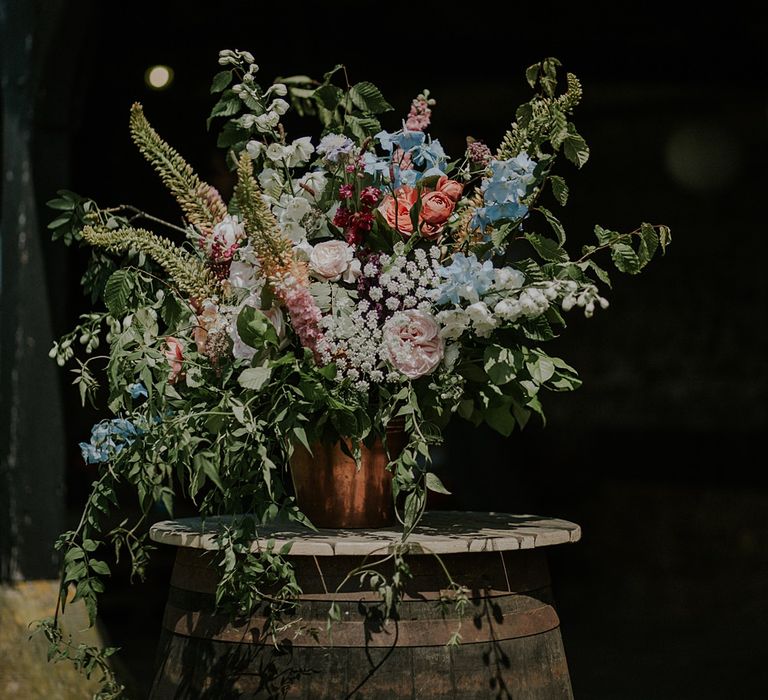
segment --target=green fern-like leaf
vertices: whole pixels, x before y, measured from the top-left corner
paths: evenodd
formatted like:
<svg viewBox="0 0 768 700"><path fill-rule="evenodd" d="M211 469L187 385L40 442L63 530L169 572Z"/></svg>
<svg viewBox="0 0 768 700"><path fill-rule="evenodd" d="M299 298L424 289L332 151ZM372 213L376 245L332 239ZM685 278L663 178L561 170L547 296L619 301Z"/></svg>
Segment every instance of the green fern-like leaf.
<svg viewBox="0 0 768 700"><path fill-rule="evenodd" d="M199 178L189 164L168 144L162 139L149 123L144 114L141 104L135 102L131 109L130 128L132 138L144 156L154 167L167 187L177 200L190 223L206 228L210 228L223 219L227 212L226 206L216 190Z"/></svg>
<svg viewBox="0 0 768 700"><path fill-rule="evenodd" d="M110 252L121 253L133 249L144 253L162 267L181 292L197 299L204 299L214 296L218 290L216 281L211 273L202 263L189 253L176 246L170 241L144 229L124 227L112 230L102 227L86 226L83 230L83 239L93 246L103 248ZM118 301L116 292L109 297L116 305Z"/></svg>

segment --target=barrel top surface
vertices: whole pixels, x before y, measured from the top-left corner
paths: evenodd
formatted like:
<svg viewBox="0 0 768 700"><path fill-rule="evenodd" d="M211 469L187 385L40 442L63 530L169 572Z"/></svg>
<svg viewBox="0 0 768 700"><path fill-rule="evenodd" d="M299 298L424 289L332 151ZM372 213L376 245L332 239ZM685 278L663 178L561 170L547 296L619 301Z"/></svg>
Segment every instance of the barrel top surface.
<svg viewBox="0 0 768 700"><path fill-rule="evenodd" d="M470 552L493 552L536 548L578 541L582 535L579 525L565 520L531 515L462 511L431 511L425 513L417 528L407 539L408 551L414 554L456 554ZM314 531L295 523L265 525L260 527L259 536L251 545L252 552L265 546L268 540L274 539L276 550L290 543L289 555L310 556L358 556L385 554L402 539L402 527L363 530L353 529L321 529ZM205 518L188 518L158 522L150 528L150 537L155 542L194 549L219 550L216 534L231 520L231 515Z"/></svg>

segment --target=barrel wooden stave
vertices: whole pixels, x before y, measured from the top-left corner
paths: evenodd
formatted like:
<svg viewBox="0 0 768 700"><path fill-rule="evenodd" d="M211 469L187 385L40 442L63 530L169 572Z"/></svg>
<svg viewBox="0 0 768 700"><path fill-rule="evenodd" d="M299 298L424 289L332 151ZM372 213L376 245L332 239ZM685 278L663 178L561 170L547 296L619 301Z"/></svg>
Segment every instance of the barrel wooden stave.
<svg viewBox="0 0 768 700"><path fill-rule="evenodd" d="M400 608L400 620L365 642L364 625L358 611L359 602L376 602L376 595L355 589L352 581L338 594L331 593L351 568L362 560L356 557L292 558L303 593L294 614L323 632L330 600L338 600L344 622L334 626L331 641L321 635L322 647L308 635L281 639L276 649L261 633L262 619L257 612L252 619L233 622L214 611L213 598L217 577L211 553L180 549L174 571L159 655L160 663L151 697L155 700L190 698L294 698L339 700L348 697L364 700L442 698L456 700L511 697L526 700L564 700L572 698L566 660L551 597L544 553L534 550L446 555L442 556L453 577L471 588L471 601L460 628L464 642L456 648L444 645L459 621L451 605L442 617L435 604L446 578L433 556L419 556L409 559L414 575Z"/></svg>

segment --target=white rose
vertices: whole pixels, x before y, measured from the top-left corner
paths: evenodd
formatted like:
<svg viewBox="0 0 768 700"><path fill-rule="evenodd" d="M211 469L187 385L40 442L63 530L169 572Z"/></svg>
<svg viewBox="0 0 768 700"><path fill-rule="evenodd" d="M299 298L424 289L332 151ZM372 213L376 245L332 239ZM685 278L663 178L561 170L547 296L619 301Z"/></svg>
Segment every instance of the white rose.
<svg viewBox="0 0 768 700"><path fill-rule="evenodd" d="M227 248L232 246L245 237L245 230L243 224L239 222L238 217L226 215L223 220L214 226L213 233L214 240L221 243Z"/></svg>
<svg viewBox="0 0 768 700"><path fill-rule="evenodd" d="M344 276L346 281L351 281L348 274L354 260L354 249L343 241L333 240L316 244L310 255L310 267L320 278L330 281L338 281ZM360 266L358 262L357 271L359 275Z"/></svg>
<svg viewBox="0 0 768 700"><path fill-rule="evenodd" d="M383 326L383 340L385 353L392 366L411 380L433 372L444 356L444 342L439 332L440 328L434 317L422 310L411 309L394 314Z"/></svg>
<svg viewBox="0 0 768 700"><path fill-rule="evenodd" d="M311 156L314 152L314 147L311 143L311 137L302 137L292 142L291 146L292 152L288 160L288 165L291 167L296 167L304 164Z"/></svg>
<svg viewBox="0 0 768 700"><path fill-rule="evenodd" d="M235 260L231 262L229 274L229 282L233 287L242 288L253 288L256 284L256 269L249 263Z"/></svg>
<svg viewBox="0 0 768 700"><path fill-rule="evenodd" d="M473 325L478 336L483 337L489 336L491 332L498 324L498 322L493 315L484 302L477 302L467 307L466 311Z"/></svg>

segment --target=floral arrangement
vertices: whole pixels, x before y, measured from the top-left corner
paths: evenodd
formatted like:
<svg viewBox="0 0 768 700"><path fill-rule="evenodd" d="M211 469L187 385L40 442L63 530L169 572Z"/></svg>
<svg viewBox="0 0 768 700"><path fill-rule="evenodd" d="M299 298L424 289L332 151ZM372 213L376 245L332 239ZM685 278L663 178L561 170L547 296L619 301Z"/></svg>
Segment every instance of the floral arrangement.
<svg viewBox="0 0 768 700"><path fill-rule="evenodd" d="M54 237L94 249L82 286L104 309L83 316L80 325L54 345L51 354L61 366L75 359L74 379L84 401L97 397L99 362L104 366L111 417L97 424L81 446L84 460L100 470L78 529L63 534L57 545L64 553L61 604L71 584L93 617L109 566L99 554L106 542L130 556L134 574L141 577L150 551L142 525L154 503L162 502L171 513L176 493L194 501L201 514L243 513L221 532L220 604L242 613L261 603L288 606L297 589L288 560L270 547L252 554L245 545L262 524L281 517L308 524L283 478L293 446L348 439L353 447L382 436L393 417L404 417L409 443L391 463L393 493L405 543L424 510L427 490L446 491L436 474L428 471L430 450L454 415L508 435L541 411L543 392L574 390L579 384L575 369L542 349L565 325L564 314L575 310L589 317L609 305L600 288L611 285L608 273L595 259L605 252L619 272L637 274L671 238L666 226L645 224L627 234L595 226L596 240L572 259L565 248L566 234L552 207L566 205L569 187L555 168L561 155L580 169L590 152L570 119L583 94L579 81L568 73L564 90L558 91L559 61L548 58L525 71L534 98L517 109L515 121L496 150L469 138L465 152L450 157L429 130L435 101L426 89L414 99L407 115L387 132L378 120L392 108L372 82L350 84L341 65L317 81L304 76L279 79L265 90L257 82L258 67L247 51L222 51L211 91L221 95L210 116L224 121L219 140L237 177L229 202L207 183L151 127L138 103L130 110L131 137L181 206L183 224L164 222L132 206L105 208L65 190L50 204L59 215L51 225ZM119 688L98 650L68 648L54 619L42 627L61 655L105 674L105 697L118 697ZM135 487L143 516L138 521L103 531L120 483ZM357 573L382 594L387 616L395 615L402 579L385 577L373 568ZM281 120L291 108L300 116L316 116L323 127L320 136L289 138ZM395 570L406 577L405 547L394 550ZM139 227L143 221L168 235ZM106 342L109 354L94 354ZM74 356L79 343L87 357Z"/></svg>

